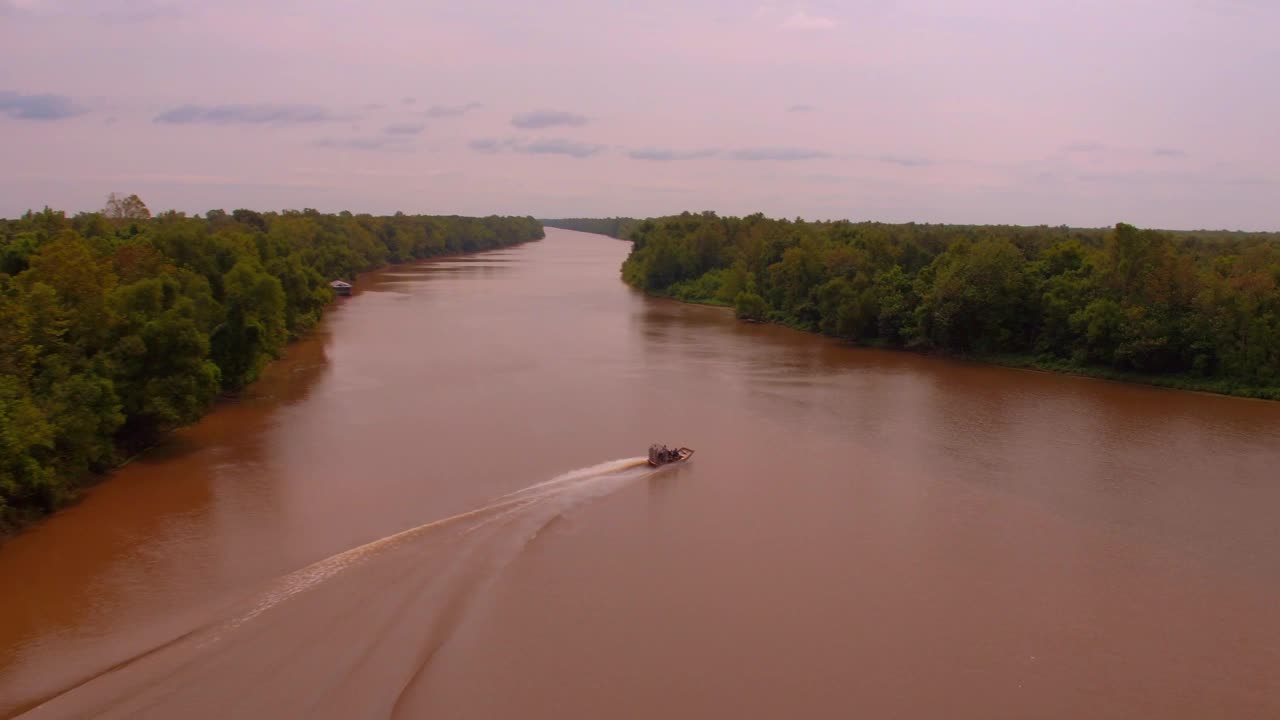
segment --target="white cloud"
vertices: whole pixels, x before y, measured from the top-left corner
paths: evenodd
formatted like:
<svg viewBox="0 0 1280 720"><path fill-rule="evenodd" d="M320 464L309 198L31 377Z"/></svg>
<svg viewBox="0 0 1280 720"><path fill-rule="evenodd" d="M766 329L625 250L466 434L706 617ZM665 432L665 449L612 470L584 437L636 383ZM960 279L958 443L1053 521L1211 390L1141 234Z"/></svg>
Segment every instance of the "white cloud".
<svg viewBox="0 0 1280 720"><path fill-rule="evenodd" d="M834 19L813 15L803 10L797 10L785 18L778 27L784 30L822 30L834 28L837 24Z"/></svg>
<svg viewBox="0 0 1280 720"><path fill-rule="evenodd" d="M782 30L791 31L807 31L831 29L837 26L838 22L833 18L812 14L800 4L787 2L776 2L768 1L756 7L753 13L754 20Z"/></svg>

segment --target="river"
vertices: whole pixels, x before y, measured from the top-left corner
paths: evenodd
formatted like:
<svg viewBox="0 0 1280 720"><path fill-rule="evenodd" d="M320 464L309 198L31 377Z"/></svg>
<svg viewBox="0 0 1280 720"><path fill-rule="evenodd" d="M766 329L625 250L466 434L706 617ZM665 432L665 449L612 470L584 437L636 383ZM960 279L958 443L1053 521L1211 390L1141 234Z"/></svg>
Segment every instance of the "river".
<svg viewBox="0 0 1280 720"><path fill-rule="evenodd" d="M618 269L630 245L600 236L550 229L545 240L520 247L372 272L246 394L117 472L76 505L0 545L0 716L59 717L811 718L1277 718L1280 712L1280 405L854 348L780 327L739 323L725 310L647 298L621 284ZM691 462L651 471L640 459L653 441L695 448Z"/></svg>

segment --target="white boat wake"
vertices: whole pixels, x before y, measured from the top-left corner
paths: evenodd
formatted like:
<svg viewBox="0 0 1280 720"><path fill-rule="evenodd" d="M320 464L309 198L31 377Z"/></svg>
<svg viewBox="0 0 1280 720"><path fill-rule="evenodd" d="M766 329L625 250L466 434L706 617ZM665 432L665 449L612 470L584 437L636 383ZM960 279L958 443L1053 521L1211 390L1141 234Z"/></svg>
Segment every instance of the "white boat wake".
<svg viewBox="0 0 1280 720"><path fill-rule="evenodd" d="M324 559L283 577L212 621L59 691L19 718L256 717L394 717L404 713L434 658L449 641L476 597L541 531L570 508L655 473L644 458L628 458L576 470L501 497L482 508L425 524Z"/></svg>

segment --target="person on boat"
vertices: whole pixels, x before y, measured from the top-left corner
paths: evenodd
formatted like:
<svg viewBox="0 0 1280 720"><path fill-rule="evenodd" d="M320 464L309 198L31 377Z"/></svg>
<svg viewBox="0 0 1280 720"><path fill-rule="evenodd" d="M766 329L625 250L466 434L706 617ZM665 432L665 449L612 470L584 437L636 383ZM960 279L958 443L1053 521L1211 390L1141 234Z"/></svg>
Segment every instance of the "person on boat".
<svg viewBox="0 0 1280 720"><path fill-rule="evenodd" d="M664 445L655 444L650 446L649 453L649 463L656 465L665 464L680 461L688 457L679 449L671 449Z"/></svg>

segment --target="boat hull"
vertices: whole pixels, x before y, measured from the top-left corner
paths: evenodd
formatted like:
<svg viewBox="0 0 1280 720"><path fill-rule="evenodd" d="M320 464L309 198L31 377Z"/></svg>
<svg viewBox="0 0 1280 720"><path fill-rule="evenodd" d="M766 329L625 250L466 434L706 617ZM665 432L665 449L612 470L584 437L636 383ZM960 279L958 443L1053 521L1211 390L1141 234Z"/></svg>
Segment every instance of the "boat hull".
<svg viewBox="0 0 1280 720"><path fill-rule="evenodd" d="M664 460L658 460L652 457L648 458L648 464L652 467L658 467L687 461L692 455L694 451L688 448L680 448L676 451L677 455L674 459Z"/></svg>

